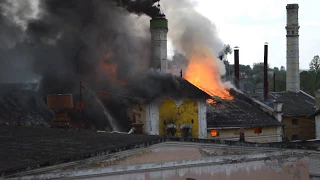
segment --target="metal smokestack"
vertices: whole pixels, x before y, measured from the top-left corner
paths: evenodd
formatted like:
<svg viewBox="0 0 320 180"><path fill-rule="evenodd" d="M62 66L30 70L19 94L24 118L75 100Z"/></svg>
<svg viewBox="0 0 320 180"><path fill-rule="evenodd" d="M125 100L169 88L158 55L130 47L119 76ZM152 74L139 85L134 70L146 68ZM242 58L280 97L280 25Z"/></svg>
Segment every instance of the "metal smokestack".
<svg viewBox="0 0 320 180"><path fill-rule="evenodd" d="M235 82L236 88L239 88L239 76L240 78L239 74L240 76L239 71L239 47L237 46L235 47L234 48L234 66Z"/></svg>
<svg viewBox="0 0 320 180"><path fill-rule="evenodd" d="M264 99L265 101L268 100L268 89L269 91L268 86L268 44L267 41L264 45Z"/></svg>

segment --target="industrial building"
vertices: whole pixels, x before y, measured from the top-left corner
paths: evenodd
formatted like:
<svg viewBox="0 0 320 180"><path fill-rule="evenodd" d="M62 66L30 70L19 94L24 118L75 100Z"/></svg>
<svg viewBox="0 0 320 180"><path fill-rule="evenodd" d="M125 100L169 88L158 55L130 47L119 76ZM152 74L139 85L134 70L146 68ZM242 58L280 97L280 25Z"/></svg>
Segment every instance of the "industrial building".
<svg viewBox="0 0 320 180"><path fill-rule="evenodd" d="M206 99L210 96L181 77L178 83L183 85L175 90L167 90L164 96L146 104L136 104L129 108L127 112L133 126L139 134L115 132L111 133L104 132L78 131L37 127L16 127L5 125L0 127L0 140L3 144L0 148L0 179L121 179L125 180L144 179L185 179L189 180L214 178L221 179L305 179L316 177L319 170L316 161L309 161L310 152L315 160L320 159L318 152L320 145L319 141L293 142L281 142L283 137L284 114L289 106L278 98L273 100L270 93L266 94L268 101L260 101L237 90L230 90L235 99L230 101L217 100L215 105L206 103ZM166 55L166 37L168 30L166 17L162 15L150 20L150 28L152 43L152 60L151 67L155 70L165 74L168 66ZM308 96L297 89L298 82L289 81L287 94L297 93L301 95ZM293 70L290 79L298 79L295 73L296 61L290 66ZM32 120L41 115L41 109L32 114ZM239 142L239 134L245 133L245 142ZM23 109L16 108L23 113L27 111L28 104L24 104ZM318 117L318 111L313 111L308 115ZM23 104L19 102L11 102L8 98L11 106ZM71 103L66 108L73 107L69 95L66 100ZM54 109L54 102L49 102L50 106ZM41 123L43 119L37 119L37 123ZM55 112L57 116L61 112ZM300 102L302 98L297 98Z"/></svg>
<svg viewBox="0 0 320 180"><path fill-rule="evenodd" d="M265 68L264 91L263 93L248 93L248 95L252 97L264 106L265 111L277 116L278 120L284 124L284 136L286 140L302 140L315 139L315 120L314 116L310 116L316 109L316 98L306 93L300 89L299 53L299 25L298 16L299 4L289 4L286 6L287 14L286 36L287 38L287 56L286 91L284 92L268 92L267 62L264 63ZM282 105L281 111L275 111L273 108L275 102L278 102L281 107Z"/></svg>
<svg viewBox="0 0 320 180"><path fill-rule="evenodd" d="M134 128L140 132L151 135L180 136L198 138L213 138L234 140L239 138L239 133L237 133L241 128L245 128L247 136L247 141L260 142L275 142L282 141L282 123L278 121L272 116L256 108L252 100L246 102L241 99L245 96L239 92L234 94L234 99L230 101L228 100L221 100L219 104L213 105L205 102L210 96L183 78L178 79L183 86L178 90L170 90L168 93L154 101L147 104L137 104L128 109L128 116L131 121ZM167 42L168 22L163 13L161 11L160 15L154 18L150 22L150 28L152 45L151 68L164 73L168 73L167 46Z"/></svg>

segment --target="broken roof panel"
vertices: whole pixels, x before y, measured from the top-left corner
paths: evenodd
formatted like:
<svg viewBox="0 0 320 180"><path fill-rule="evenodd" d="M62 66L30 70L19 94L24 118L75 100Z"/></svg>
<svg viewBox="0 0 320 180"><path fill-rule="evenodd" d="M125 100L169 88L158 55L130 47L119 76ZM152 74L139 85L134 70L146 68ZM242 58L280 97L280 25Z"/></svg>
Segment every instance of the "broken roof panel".
<svg viewBox="0 0 320 180"><path fill-rule="evenodd" d="M277 126L281 126L282 124L270 115L257 108L250 104L244 101L235 98L234 100L230 101L223 101L216 105L207 104L207 122L208 128L220 128L241 127L254 127Z"/></svg>
<svg viewBox="0 0 320 180"><path fill-rule="evenodd" d="M51 121L52 117L51 112L46 108L45 104L41 104L41 97L34 90L37 84L27 83L0 83L0 124L7 124L14 125L12 124L31 125L38 125L48 127Z"/></svg>

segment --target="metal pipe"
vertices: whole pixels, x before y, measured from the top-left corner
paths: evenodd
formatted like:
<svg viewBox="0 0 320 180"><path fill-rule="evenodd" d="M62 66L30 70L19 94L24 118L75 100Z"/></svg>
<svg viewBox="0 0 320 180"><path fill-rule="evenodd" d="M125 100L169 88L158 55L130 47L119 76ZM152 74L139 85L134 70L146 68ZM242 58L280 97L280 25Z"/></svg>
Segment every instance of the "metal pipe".
<svg viewBox="0 0 320 180"><path fill-rule="evenodd" d="M276 92L276 76L274 71L273 74L273 91Z"/></svg>
<svg viewBox="0 0 320 180"><path fill-rule="evenodd" d="M235 82L236 88L239 88L239 79L240 81L239 77L240 73L239 72L239 47L235 46L237 47L234 47L234 66Z"/></svg>
<svg viewBox="0 0 320 180"><path fill-rule="evenodd" d="M265 43L264 46L264 100L267 101L268 99L268 89L269 91L268 82L268 43Z"/></svg>

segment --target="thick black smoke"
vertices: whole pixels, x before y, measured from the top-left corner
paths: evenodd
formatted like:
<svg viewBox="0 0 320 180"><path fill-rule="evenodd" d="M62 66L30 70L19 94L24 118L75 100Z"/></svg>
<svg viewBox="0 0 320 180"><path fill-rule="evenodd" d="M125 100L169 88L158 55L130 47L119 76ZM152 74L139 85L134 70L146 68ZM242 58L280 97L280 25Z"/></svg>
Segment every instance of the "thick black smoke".
<svg viewBox="0 0 320 180"><path fill-rule="evenodd" d="M149 68L151 43L150 38L149 23L150 17L157 15L160 11L154 6L157 0L15 0L0 0L0 82L27 82L39 80L38 89L39 94L43 97L49 94L66 93L72 93L75 101L79 102L79 83L83 82L83 98L86 104L84 109L83 118L85 122L95 124L101 128L111 126L113 130L119 130L119 125L125 128L128 123L125 109L133 103L145 103L155 100L164 94L170 94L173 90L177 90L175 95L196 94L184 80L170 75L160 75L155 72L144 73ZM195 11L184 19L180 12L189 14L192 7L188 0L182 1L168 1L164 4L172 11L168 11L169 23L169 34L178 50L185 54L195 45L216 46L213 42L202 42L216 32L211 29L197 33L199 27L203 25L212 25ZM104 106L97 97L99 91L106 91ZM78 114L75 110L69 114L72 119L78 120ZM184 65L189 62L177 56ZM174 2L174 7L170 8L170 2ZM186 12L182 11L185 6L189 10ZM176 7L179 11L174 11Z"/></svg>
<svg viewBox="0 0 320 180"><path fill-rule="evenodd" d="M153 5L157 0L89 0L41 0L36 8L31 0L23 2L19 0L7 1L1 0L0 5L0 58L1 62L0 73L2 82L28 82L40 78L38 90L41 95L61 93L73 93L77 102L80 81L84 82L85 89L83 95L91 107L103 109L97 101L96 94L98 90L110 91L121 93L120 81L130 82L134 79L133 75L148 67L150 47L149 17L156 15L160 11ZM95 117L87 117L94 121L99 121L99 126L107 126L106 112L97 111ZM117 103L120 106L128 105L129 101L117 99L116 103L111 103L112 108ZM38 13L36 17L31 17L32 9L37 9ZM109 69L104 69L103 65L115 68L116 73ZM85 110L91 115L90 110ZM117 116L118 112L112 115Z"/></svg>

